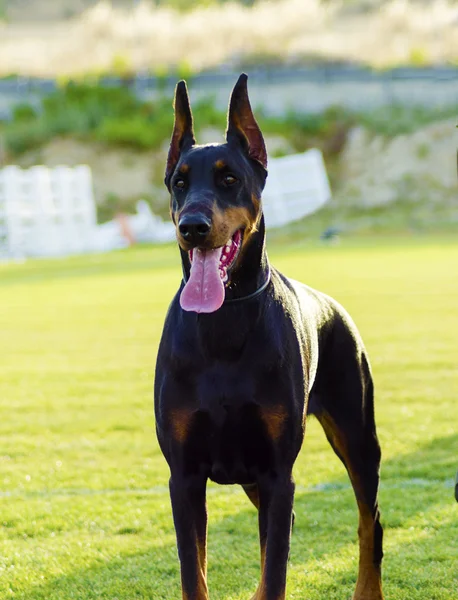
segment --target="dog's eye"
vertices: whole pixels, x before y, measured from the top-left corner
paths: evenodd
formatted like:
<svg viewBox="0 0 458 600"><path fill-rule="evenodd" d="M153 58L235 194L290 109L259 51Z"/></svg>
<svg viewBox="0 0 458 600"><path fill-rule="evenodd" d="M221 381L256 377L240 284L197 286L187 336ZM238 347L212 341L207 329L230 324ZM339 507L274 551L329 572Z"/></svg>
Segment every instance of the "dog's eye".
<svg viewBox="0 0 458 600"><path fill-rule="evenodd" d="M223 181L225 185L230 186L236 183L237 181L237 180L233 175L229 174L228 174L224 176Z"/></svg>
<svg viewBox="0 0 458 600"><path fill-rule="evenodd" d="M185 185L185 183L184 179L178 179L174 182L174 186L179 189L184 189Z"/></svg>

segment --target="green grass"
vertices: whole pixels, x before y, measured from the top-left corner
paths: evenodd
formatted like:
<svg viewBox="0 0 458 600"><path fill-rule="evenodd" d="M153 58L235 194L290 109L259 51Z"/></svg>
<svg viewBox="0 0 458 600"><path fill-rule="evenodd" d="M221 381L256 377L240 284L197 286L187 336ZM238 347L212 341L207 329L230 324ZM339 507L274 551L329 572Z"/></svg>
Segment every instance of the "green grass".
<svg viewBox="0 0 458 600"><path fill-rule="evenodd" d="M152 394L155 354L167 305L181 277L175 248L147 248L101 256L0 266L0 597L27 600L108 599L176 599L180 597L178 563L167 488L168 472L155 438ZM323 247L311 243L271 244L271 259L285 272L333 295L353 314L371 355L377 390L377 417L383 452L381 504L385 535L384 581L387 600L453 600L458 588L458 506L453 499L452 479L458 466L458 428L456 350L458 327L458 244L449 237L343 241L339 246ZM310 421L306 442L296 465L296 528L293 536L288 583L288 598L315 600L342 600L350 598L355 583L357 558L356 509L344 470L331 451L317 422ZM239 488L209 485L209 583L213 600L246 600L255 589L258 576L258 551L255 512Z"/></svg>

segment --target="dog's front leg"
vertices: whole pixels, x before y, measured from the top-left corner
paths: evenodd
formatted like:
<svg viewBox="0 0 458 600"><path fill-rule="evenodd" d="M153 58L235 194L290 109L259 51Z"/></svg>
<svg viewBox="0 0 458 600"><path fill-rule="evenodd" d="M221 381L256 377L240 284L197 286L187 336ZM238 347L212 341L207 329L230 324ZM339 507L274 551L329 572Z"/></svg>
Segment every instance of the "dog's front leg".
<svg viewBox="0 0 458 600"><path fill-rule="evenodd" d="M186 477L172 474L169 484L178 550L181 566L182 600L208 600L207 575L207 523L206 500L206 478Z"/></svg>
<svg viewBox="0 0 458 600"><path fill-rule="evenodd" d="M291 472L268 477L264 477L258 482L259 498L259 527L261 550L261 579L260 584L252 600L284 600L286 596L286 576L291 534L294 494L294 485Z"/></svg>

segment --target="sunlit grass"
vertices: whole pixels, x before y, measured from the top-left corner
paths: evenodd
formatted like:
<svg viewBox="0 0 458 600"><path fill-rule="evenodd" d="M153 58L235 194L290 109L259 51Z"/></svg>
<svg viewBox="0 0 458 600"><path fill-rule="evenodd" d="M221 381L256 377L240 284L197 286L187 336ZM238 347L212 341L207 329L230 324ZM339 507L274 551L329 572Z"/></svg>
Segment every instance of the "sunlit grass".
<svg viewBox="0 0 458 600"><path fill-rule="evenodd" d="M180 597L178 563L167 488L168 473L154 434L152 391L155 355L166 309L181 276L175 248L144 248L102 256L0 266L0 597L33 600L91 599L130 600L134 598L172 600ZM453 600L458 584L458 514L451 483L458 464L458 431L456 345L458 330L458 245L451 240L436 238L347 240L339 246L323 247L311 244L270 244L271 260L286 273L336 297L350 311L362 332L371 358L376 384L378 425L383 451L381 502L386 554L384 574L386 597L391 600ZM317 422L311 419L304 448L296 464L296 524L292 545L288 585L288 598L316 600L341 600L349 598L355 583L357 559L357 512L345 472L329 447ZM255 511L238 488L209 485L209 580L212 599L247 600L256 588L259 569Z"/></svg>

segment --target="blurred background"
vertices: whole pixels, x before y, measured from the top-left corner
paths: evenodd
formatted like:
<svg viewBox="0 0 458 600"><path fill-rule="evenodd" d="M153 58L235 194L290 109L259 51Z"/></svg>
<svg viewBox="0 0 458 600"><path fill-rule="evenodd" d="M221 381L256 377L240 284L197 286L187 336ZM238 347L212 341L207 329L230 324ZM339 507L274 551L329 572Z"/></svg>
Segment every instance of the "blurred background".
<svg viewBox="0 0 458 600"><path fill-rule="evenodd" d="M229 92L241 70L248 73L251 100L265 135L270 158L317 148L323 152L333 200L299 226L316 235L328 230L353 231L380 229L418 230L457 227L456 165L458 94L458 3L450 1L302 0L158 0L154 1L28 0L0 0L0 165L46 166L87 164L91 167L98 222L106 222L119 213L135 213L137 201L143 199L160 218L168 216L168 200L163 181L164 162L173 119L171 105L175 81L185 77L190 87L199 143L222 140Z"/></svg>

